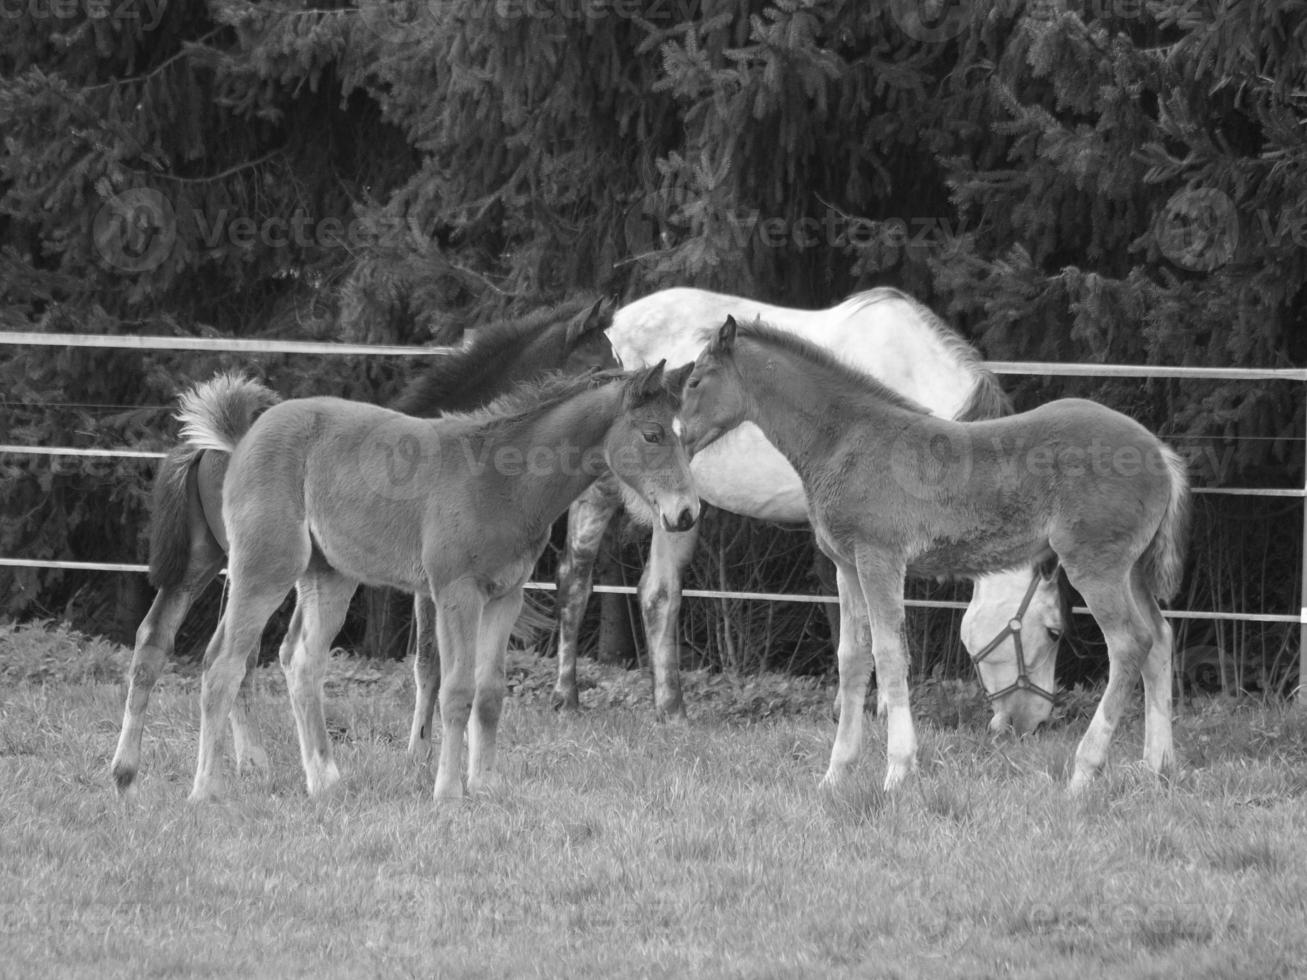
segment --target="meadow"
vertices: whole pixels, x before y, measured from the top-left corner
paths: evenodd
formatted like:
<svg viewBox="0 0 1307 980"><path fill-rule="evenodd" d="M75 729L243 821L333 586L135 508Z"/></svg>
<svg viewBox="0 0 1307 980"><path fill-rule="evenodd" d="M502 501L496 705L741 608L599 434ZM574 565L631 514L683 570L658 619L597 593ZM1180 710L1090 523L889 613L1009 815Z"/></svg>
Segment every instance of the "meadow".
<svg viewBox="0 0 1307 980"><path fill-rule="evenodd" d="M117 799L107 770L123 708L125 650L51 626L0 627L0 977L82 977L1291 977L1307 972L1307 859L1301 844L1307 809L1307 712L1290 702L1202 698L1177 704L1176 742L1184 767L1168 780L1140 770L1141 712L1135 711L1119 731L1105 775L1078 799L1065 794L1065 769L1095 699L1074 694L1051 728L1021 741L990 739L974 684L926 684L918 693L919 773L893 798L880 793L884 732L871 725L867 762L853 786L835 795L817 790L832 738L830 681L688 675L691 724L671 727L653 721L647 677L585 663L582 714L558 715L547 704L552 661L515 655L501 735L502 787L494 795L437 807L431 800L432 769L405 756L412 689L405 666L334 657L327 708L344 781L327 799L307 798L280 670L259 669L253 710L273 757L269 774L233 776L224 802L188 805L198 726L198 680L193 667L170 670L151 702L138 800Z"/></svg>

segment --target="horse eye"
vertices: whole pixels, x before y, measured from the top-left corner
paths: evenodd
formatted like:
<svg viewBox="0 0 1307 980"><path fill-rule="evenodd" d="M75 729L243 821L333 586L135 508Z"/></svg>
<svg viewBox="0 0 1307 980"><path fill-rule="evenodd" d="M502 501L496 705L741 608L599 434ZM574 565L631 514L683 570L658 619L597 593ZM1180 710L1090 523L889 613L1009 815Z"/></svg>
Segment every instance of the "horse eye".
<svg viewBox="0 0 1307 980"><path fill-rule="evenodd" d="M662 442L664 437L664 432L660 429L658 430L645 430L642 434L645 441L652 444L658 444Z"/></svg>
<svg viewBox="0 0 1307 980"><path fill-rule="evenodd" d="M1046 631L1049 637L1055 642L1059 642L1063 634L1063 630L1053 627L1046 627Z"/></svg>
<svg viewBox="0 0 1307 980"><path fill-rule="evenodd" d="M700 379L697 375L692 375L687 382L685 386L689 389L694 389L698 387L700 383Z"/></svg>

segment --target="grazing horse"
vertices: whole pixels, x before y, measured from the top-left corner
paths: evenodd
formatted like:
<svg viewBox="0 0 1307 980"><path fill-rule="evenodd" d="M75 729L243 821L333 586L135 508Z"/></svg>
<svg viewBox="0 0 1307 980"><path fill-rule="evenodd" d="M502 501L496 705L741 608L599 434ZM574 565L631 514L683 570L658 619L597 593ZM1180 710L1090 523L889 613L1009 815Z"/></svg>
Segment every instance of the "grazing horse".
<svg viewBox="0 0 1307 980"><path fill-rule="evenodd" d="M181 443L168 452L154 484L150 541L150 579L159 591L138 630L128 676L128 691L121 730L111 769L119 793L131 794L138 771L145 715L151 691L173 648L175 635L195 599L225 565L228 545L221 512L221 492L229 455ZM618 365L603 331L611 324L612 304L590 298L573 299L522 317L479 326L465 345L438 354L399 396L393 407L409 415L428 416L477 408L519 383L558 369L571 374ZM231 426L242 431L279 399L271 390L245 382L232 383L222 402L233 416ZM239 699L234 703L231 721L238 763L266 769L267 757ZM419 643L433 644L428 603L416 602ZM291 627L298 630L298 610Z"/></svg>
<svg viewBox="0 0 1307 980"><path fill-rule="evenodd" d="M937 417L795 335L759 323L742 328L730 317L695 362L679 417L687 447L696 452L746 420L753 422L798 471L808 498L819 547L836 563L840 601L839 724L824 784L839 784L860 754L864 703L873 658L888 723L886 790L898 785L915 764L915 735L908 702L907 667L902 641L904 575L974 575L1056 558L1104 632L1110 661L1108 686L1075 755L1071 791L1081 790L1105 761L1108 744L1141 668L1145 693L1144 761L1156 772L1173 764L1170 709L1172 632L1157 603L1174 595L1182 579L1189 501L1184 462L1138 422L1089 400L1061 399L1015 416L966 423Z"/></svg>
<svg viewBox="0 0 1307 980"><path fill-rule="evenodd" d="M344 620L350 598L360 583L431 594L440 656L440 711L443 735L434 788L436 800L462 797L462 751L465 729L469 734L469 792L486 789L493 776L498 722L506 689L505 657L510 631L523 605L523 586L548 540L550 528L575 497L599 476L614 473L629 497L658 514L669 529L686 530L699 513L684 448L672 429L678 398L664 385L662 363L629 376L607 372L555 377L516 390L477 412L424 420L375 406L332 398L295 399L268 408L246 431L233 425L221 399L194 398L182 413L183 435L192 446L231 454L223 489L223 516L230 543L228 603L206 654L202 686L199 749L192 801L221 795L217 745L251 654L269 617L293 585L297 592L298 631L289 631L280 652L297 727L308 791L316 796L340 779L323 714L322 690L329 645Z"/></svg>
<svg viewBox="0 0 1307 980"><path fill-rule="evenodd" d="M660 291L618 309L608 334L618 357L628 369L666 359L669 364L691 363L726 315L761 317L781 329L811 341L943 418L976 419L1006 414L1011 409L994 376L984 368L976 351L922 304L895 289L879 288L861 293L832 308L814 311L789 309L697 289L677 288ZM1056 582L1032 567L997 571L978 580L961 633L991 699L994 729L1033 730L1051 714L1057 641L1064 625ZM745 423L691 459L697 490L705 502L748 517L791 523L808 522L808 503L798 474L752 424ZM690 559L697 533L669 533L654 527L650 557L638 587L655 682L655 709L661 717L679 719L685 714L679 670L678 620L682 570ZM601 480L577 501L570 510L566 553L560 566L558 597L560 639L554 704L566 708L579 707L576 666L580 626L591 586L594 561L606 527L619 505L618 495Z"/></svg>

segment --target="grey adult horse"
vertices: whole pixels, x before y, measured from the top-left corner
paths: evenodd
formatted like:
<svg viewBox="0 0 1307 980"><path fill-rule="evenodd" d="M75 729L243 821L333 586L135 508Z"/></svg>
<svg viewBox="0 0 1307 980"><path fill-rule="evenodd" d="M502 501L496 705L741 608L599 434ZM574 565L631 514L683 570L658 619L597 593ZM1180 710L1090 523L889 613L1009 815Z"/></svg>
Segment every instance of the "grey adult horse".
<svg viewBox="0 0 1307 980"><path fill-rule="evenodd" d="M1133 419L1090 401L1064 398L1007 418L963 423L937 417L802 339L760 323L739 328L730 317L693 365L680 414L685 441L693 453L747 420L753 422L800 473L819 546L836 563L841 615L838 728L824 783L835 785L845 778L861 752L863 708L873 658L888 723L886 790L897 786L915 765L916 740L908 700L907 667L902 641L904 575L977 574L1027 565L1056 557L1104 633L1110 662L1108 685L1076 753L1070 788L1077 792L1102 767L1110 740L1141 668L1145 694L1144 761L1156 772L1173 764L1171 721L1172 631L1157 602L1175 594L1182 579L1190 496L1183 460Z"/></svg>

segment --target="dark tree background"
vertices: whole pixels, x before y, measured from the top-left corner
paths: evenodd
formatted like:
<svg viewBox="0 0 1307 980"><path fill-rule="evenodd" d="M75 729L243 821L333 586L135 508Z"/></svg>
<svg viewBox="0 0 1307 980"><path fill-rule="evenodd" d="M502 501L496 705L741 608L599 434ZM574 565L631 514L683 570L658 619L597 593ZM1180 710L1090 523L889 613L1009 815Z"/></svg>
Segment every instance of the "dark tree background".
<svg viewBox="0 0 1307 980"><path fill-rule="evenodd" d="M455 341L467 325L587 287L632 297L667 284L697 284L793 305L827 305L859 287L898 285L934 306L993 359L1279 367L1307 362L1303 283L1307 238L1307 5L1300 0L977 0L772 0L384 0L346 4L70 0L5 8L0 64L0 329L419 343ZM324 391L377 400L393 392L405 367L384 359L257 357L0 347L0 442L50 445L166 447L175 392L224 365L255 371L287 396ZM1158 429L1190 458L1196 485L1302 486L1304 397L1297 384L1027 379L1011 383L1020 405L1071 393L1095 396ZM0 555L143 561L149 464L0 456ZM1298 608L1302 508L1296 500L1199 497L1185 607L1280 612ZM688 602L687 632L696 660L733 669L825 667L824 626L815 610ZM130 633L144 597L142 577L0 568L0 616L70 616L87 628ZM808 589L806 537L717 517L694 568L703 584ZM1296 651L1296 629L1204 623L1181 641L1219 643L1275 666ZM919 670L959 667L954 616L914 618ZM638 552L626 544L613 571L635 578ZM918 594L955 595L955 589L919 584Z"/></svg>

